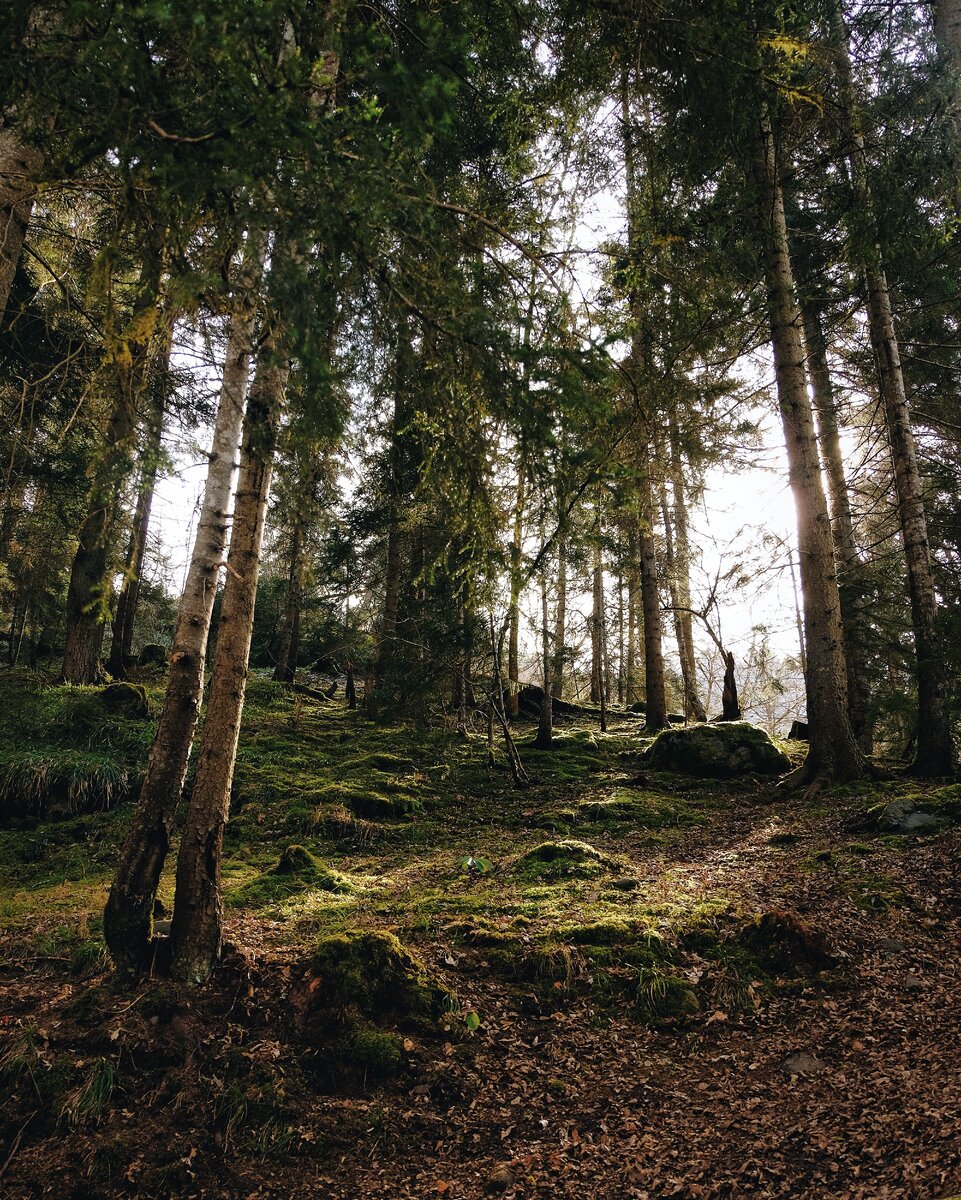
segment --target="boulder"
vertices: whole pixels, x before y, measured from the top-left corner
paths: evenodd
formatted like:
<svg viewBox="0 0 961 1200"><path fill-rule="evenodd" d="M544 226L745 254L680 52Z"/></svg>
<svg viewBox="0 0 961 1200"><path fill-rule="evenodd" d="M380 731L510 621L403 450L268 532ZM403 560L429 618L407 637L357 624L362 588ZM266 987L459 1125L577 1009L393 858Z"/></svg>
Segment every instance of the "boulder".
<svg viewBox="0 0 961 1200"><path fill-rule="evenodd" d="M165 668L167 664L167 650L159 644L145 644L137 657L137 665L142 668Z"/></svg>
<svg viewBox="0 0 961 1200"><path fill-rule="evenodd" d="M149 715L149 707L145 690L142 686L124 682L116 682L105 686L99 695L100 703L111 715L137 720L146 719Z"/></svg>
<svg viewBox="0 0 961 1200"><path fill-rule="evenodd" d="M877 811L877 822L880 829L887 832L921 835L937 833L947 824L946 820L933 814L918 810L912 801L906 798L889 802Z"/></svg>
<svg viewBox="0 0 961 1200"><path fill-rule="evenodd" d="M713 778L728 778L745 774L781 775L791 769L790 760L771 740L765 731L747 722L728 722L716 724L701 724L662 731L643 755L645 765L656 769L678 771L695 776Z"/></svg>

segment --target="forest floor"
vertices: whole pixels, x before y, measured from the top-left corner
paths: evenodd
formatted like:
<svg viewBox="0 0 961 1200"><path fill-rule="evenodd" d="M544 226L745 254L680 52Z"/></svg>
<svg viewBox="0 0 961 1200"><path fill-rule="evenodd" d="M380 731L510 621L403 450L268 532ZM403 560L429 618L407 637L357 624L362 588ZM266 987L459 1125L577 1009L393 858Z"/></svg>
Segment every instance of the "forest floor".
<svg viewBox="0 0 961 1200"><path fill-rule="evenodd" d="M961 833L953 824L926 838L880 833L872 808L905 795L957 821L961 785L921 788L903 777L830 791L807 803L755 777L716 782L649 772L639 758L645 743L633 722L619 722L607 736L577 724L562 729L553 753L534 751L531 730L518 730L531 787L515 790L501 762L487 770L485 739L376 727L336 703L318 704L258 680L251 684L225 859L229 950L211 983L189 991L149 978L132 994L114 990L99 933L99 914L130 808L76 812L120 784L149 741L150 723L97 722L65 688L31 692L18 680L19 714L0 733L0 793L8 816L0 833L0 1194L11 1199L126 1197L385 1197L793 1197L943 1200L961 1195L961 892L958 881ZM399 994L369 995L360 959L334 980L329 953L355 931L394 934L416 958L417 992L446 1002L406 1011ZM74 811L39 815L39 771L49 790L56 764L73 754L75 779L58 785ZM337 1012L316 1009L327 984L343 1001Z"/></svg>

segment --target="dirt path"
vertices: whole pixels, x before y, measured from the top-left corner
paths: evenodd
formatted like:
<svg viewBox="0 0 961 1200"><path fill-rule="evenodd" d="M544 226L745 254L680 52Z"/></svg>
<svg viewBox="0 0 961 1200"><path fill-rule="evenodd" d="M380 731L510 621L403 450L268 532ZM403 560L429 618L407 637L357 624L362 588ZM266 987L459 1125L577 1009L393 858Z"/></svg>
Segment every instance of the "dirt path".
<svg viewBox="0 0 961 1200"><path fill-rule="evenodd" d="M120 1029L120 1101L97 1122L5 1124L0 1155L0 1195L13 1200L53 1197L94 1200L125 1196L255 1198L451 1197L472 1200L482 1196L610 1198L699 1197L785 1197L942 1200L961 1194L961 900L956 879L961 837L955 830L928 841L852 840L851 804L813 815L798 807L741 794L707 823L655 848L628 837L619 844L653 897L729 894L749 910L790 909L825 935L840 962L827 978L778 986L755 1009L713 1007L689 1023L655 1031L577 987L550 1011L486 966L483 950L468 952L436 930L417 946L456 987L463 1007L483 1014L477 1033L414 1048L416 1070L403 1084L336 1096L312 1090L280 1028L286 1020L285 930L248 917L234 920L234 939L260 959L248 985L238 968L190 1004L154 1018L101 990L102 1012L81 1022L75 1010L80 988L55 961L9 964L0 977L0 1010L7 1033L29 1020L43 1034L35 1064L38 1094L52 1071L105 1054ZM232 1054L242 1055L253 1082L242 1099L247 1120L257 1105L256 1074L265 1064L278 1076L290 1121L289 1140L251 1147L210 1100L219 1067ZM696 976L697 956L689 954L684 969Z"/></svg>

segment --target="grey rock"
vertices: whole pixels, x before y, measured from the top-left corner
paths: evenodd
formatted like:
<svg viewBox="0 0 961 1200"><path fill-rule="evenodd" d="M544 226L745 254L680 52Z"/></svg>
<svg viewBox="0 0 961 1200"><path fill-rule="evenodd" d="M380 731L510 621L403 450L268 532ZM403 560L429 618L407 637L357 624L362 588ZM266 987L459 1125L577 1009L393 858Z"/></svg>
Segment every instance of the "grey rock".
<svg viewBox="0 0 961 1200"><path fill-rule="evenodd" d="M644 765L657 769L678 771L698 777L728 778L746 774L781 775L790 769L790 760L771 740L765 731L744 721L690 726L661 732L643 756Z"/></svg>
<svg viewBox="0 0 961 1200"><path fill-rule="evenodd" d="M781 1064L781 1069L788 1075L792 1077L800 1075L813 1075L821 1073L826 1069L825 1064L811 1054L805 1051L801 1051L788 1056Z"/></svg>
<svg viewBox="0 0 961 1200"><path fill-rule="evenodd" d="M940 831L946 824L944 819L926 812L916 811L906 815L898 827L898 832L908 834L932 834Z"/></svg>
<svg viewBox="0 0 961 1200"><path fill-rule="evenodd" d="M943 818L917 809L912 801L905 799L888 802L877 814L877 824L881 830L902 834L912 834L919 835L937 833L947 824Z"/></svg>

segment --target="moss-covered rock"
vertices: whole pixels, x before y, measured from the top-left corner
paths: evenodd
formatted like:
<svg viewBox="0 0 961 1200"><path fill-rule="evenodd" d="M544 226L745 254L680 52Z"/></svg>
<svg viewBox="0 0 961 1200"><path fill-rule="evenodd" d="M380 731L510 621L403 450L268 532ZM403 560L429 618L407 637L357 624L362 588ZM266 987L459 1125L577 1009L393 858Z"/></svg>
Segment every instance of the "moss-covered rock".
<svg viewBox="0 0 961 1200"><path fill-rule="evenodd" d="M833 967L837 961L820 933L791 911L773 910L755 917L741 929L737 936L737 942L756 958L765 969L783 974L815 972Z"/></svg>
<svg viewBox="0 0 961 1200"><path fill-rule="evenodd" d="M402 1019L436 1018L454 1004L453 994L430 976L425 966L404 947L394 934L384 931L355 931L326 937L318 943L307 964L308 986L313 998L310 1006L337 1010L353 1010L372 1017L390 1015Z"/></svg>
<svg viewBox="0 0 961 1200"><path fill-rule="evenodd" d="M345 1030L339 1046L344 1065L369 1077L382 1078L395 1074L402 1067L404 1059L403 1039L395 1032L361 1024L349 1027Z"/></svg>
<svg viewBox="0 0 961 1200"><path fill-rule="evenodd" d="M641 1019L655 1026L674 1023L697 1016L702 1009L697 993L691 983L683 977L668 973L656 968L642 968L639 974L635 1001L638 1014Z"/></svg>
<svg viewBox="0 0 961 1200"><path fill-rule="evenodd" d="M145 669L164 669L167 664L167 650L159 644L147 643L141 650L137 658L138 666Z"/></svg>
<svg viewBox="0 0 961 1200"><path fill-rule="evenodd" d="M544 842L528 851L518 859L515 868L518 873L529 876L542 877L577 876L588 877L610 869L612 864L594 847L588 843L574 839L563 839L558 841Z"/></svg>
<svg viewBox="0 0 961 1200"><path fill-rule="evenodd" d="M135 720L145 720L149 715L149 707L146 692L143 686L126 682L116 682L105 686L99 694L99 700L104 709L112 715Z"/></svg>
<svg viewBox="0 0 961 1200"><path fill-rule="evenodd" d="M780 775L791 769L790 760L772 741L765 731L747 722L728 722L716 724L703 724L662 731L643 756L644 764L654 769L677 771L696 776L710 778L728 778L744 774Z"/></svg>
<svg viewBox="0 0 961 1200"><path fill-rule="evenodd" d="M302 846L293 843L285 848L276 865L252 879L229 896L229 902L233 905L255 905L283 901L300 892L319 891L340 894L350 893L353 889L351 883L345 876L321 863Z"/></svg>

